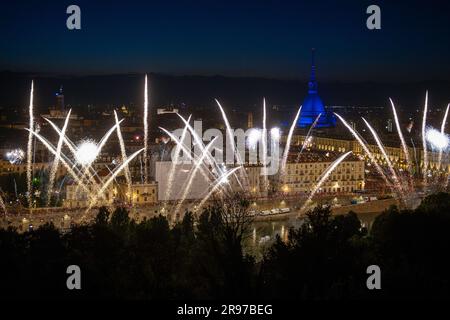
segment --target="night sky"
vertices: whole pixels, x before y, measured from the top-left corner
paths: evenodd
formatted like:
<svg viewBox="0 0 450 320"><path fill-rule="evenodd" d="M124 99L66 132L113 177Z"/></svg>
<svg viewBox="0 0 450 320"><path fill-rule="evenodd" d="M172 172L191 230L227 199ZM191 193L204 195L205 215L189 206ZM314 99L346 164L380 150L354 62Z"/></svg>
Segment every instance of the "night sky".
<svg viewBox="0 0 450 320"><path fill-rule="evenodd" d="M126 73L158 72L178 75L185 74L243 76L258 76L278 78L306 78L308 74L311 47L315 47L320 79L336 81L371 81L448 80L450 72L450 10L446 1L390 1L386 2L374 1L232 1L140 1L128 0L123 1L3 1L0 9L0 70L78 74ZM366 7L371 4L378 4L381 8L382 30L369 31L366 27ZM66 7L74 3L81 7L82 30L71 31L66 28Z"/></svg>

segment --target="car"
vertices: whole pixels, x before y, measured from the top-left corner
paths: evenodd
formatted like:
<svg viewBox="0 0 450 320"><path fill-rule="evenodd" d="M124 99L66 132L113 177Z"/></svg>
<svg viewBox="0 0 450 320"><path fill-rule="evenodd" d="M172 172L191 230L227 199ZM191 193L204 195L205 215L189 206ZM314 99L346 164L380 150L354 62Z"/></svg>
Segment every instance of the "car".
<svg viewBox="0 0 450 320"><path fill-rule="evenodd" d="M249 216L253 217L254 216L257 214L255 210L251 210L248 212Z"/></svg>
<svg viewBox="0 0 450 320"><path fill-rule="evenodd" d="M281 213L280 209L276 208L275 208L271 210L272 215L273 214L277 214Z"/></svg>
<svg viewBox="0 0 450 320"><path fill-rule="evenodd" d="M269 210L263 210L262 212L261 210L261 215L265 216L266 215L270 215L271 213L271 211Z"/></svg>
<svg viewBox="0 0 450 320"><path fill-rule="evenodd" d="M290 208L284 208L280 209L281 213L289 213L291 211Z"/></svg>

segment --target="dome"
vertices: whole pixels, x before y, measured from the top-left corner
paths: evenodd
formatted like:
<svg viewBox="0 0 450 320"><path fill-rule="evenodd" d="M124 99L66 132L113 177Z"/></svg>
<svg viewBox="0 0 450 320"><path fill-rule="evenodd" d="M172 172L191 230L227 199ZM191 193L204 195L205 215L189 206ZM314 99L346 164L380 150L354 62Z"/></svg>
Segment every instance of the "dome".
<svg viewBox="0 0 450 320"><path fill-rule="evenodd" d="M310 127L314 122L319 115L321 115L315 127L331 127L335 125L335 119L333 115L328 113L325 108L323 103L319 95L318 96L317 83L315 77L314 50L313 48L312 55L312 59L310 80L308 84L308 94L303 102L300 117L298 121L298 127Z"/></svg>

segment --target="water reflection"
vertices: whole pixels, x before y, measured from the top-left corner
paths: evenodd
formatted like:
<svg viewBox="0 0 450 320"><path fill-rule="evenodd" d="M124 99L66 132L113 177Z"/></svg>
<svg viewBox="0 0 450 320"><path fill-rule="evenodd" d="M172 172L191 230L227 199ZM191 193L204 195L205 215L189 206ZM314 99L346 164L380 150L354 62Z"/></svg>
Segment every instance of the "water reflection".
<svg viewBox="0 0 450 320"><path fill-rule="evenodd" d="M304 223L304 219L290 218L290 219L273 221L254 221L251 227L251 235L245 242L244 246L246 253L254 255L257 259L261 259L264 254L273 243L278 235L283 242L288 242L289 230L293 228L297 229ZM381 213L365 213L363 214L358 214L358 218L360 219L362 227L370 229L376 216Z"/></svg>

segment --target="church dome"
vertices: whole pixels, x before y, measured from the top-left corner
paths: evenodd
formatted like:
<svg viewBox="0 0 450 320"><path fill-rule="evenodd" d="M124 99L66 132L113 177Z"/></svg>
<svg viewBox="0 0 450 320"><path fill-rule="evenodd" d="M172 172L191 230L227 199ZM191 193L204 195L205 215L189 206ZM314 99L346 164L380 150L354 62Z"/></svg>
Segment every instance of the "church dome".
<svg viewBox="0 0 450 320"><path fill-rule="evenodd" d="M315 127L330 127L334 126L335 122L333 115L329 114L326 110L324 105L318 93L317 86L317 82L315 76L314 49L312 51L312 56L311 71L310 80L308 83L308 94L303 102L300 117L298 124L301 127L310 127L318 117L320 117Z"/></svg>

